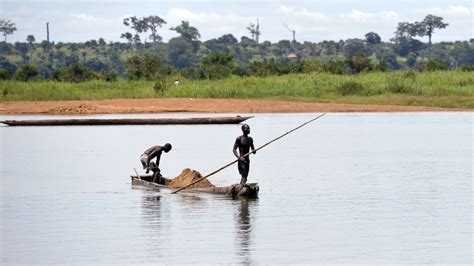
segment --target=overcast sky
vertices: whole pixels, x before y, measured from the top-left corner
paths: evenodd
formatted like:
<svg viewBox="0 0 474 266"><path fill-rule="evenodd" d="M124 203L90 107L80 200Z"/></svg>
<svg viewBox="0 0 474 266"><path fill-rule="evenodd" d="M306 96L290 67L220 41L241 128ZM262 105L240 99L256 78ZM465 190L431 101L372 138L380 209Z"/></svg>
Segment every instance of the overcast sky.
<svg viewBox="0 0 474 266"><path fill-rule="evenodd" d="M122 24L123 17L132 16L140 16L157 15L168 21L159 32L166 42L177 34L168 29L179 24L181 20L188 21L200 31L203 41L229 33L239 39L243 35L248 35L246 28L250 22L255 22L259 18L262 34L260 39L274 42L284 39L292 39L291 33L283 27L283 23L296 31L296 38L298 42L309 41L336 40L352 38L363 38L366 33L372 31L377 32L385 42L392 38L398 22L405 21L411 22L422 20L427 13L442 16L449 25L447 29L441 30L434 35L433 42L445 41L466 40L473 38L473 0L424 0L400 0L396 1L372 0L359 0L355 1L341 0L285 1L245 0L241 1L231 0L210 1L200 0L177 0L171 1L149 0L68 0L0 0L0 14L2 18L11 20L16 23L17 31L7 38L9 42L25 41L28 34L34 35L37 41L46 40L45 22L50 22L50 40L57 42L81 42L102 37L107 41L120 41L120 34L130 30Z"/></svg>

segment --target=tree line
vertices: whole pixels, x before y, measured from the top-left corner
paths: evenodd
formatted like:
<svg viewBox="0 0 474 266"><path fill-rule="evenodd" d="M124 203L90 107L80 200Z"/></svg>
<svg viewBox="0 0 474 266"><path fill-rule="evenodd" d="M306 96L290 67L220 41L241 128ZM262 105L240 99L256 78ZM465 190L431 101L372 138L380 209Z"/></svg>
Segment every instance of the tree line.
<svg viewBox="0 0 474 266"><path fill-rule="evenodd" d="M171 39L165 44L158 32L167 22L157 15L143 17L132 16L124 19L123 24L130 30L120 35L127 42L107 42L102 38L81 43L70 43L42 41L38 43L33 35L28 35L25 42L8 43L6 38L17 30L14 22L0 18L0 31L4 37L4 42L0 44L0 78L21 80L42 79L52 79L76 82L89 79L102 78L110 81L120 77L132 79L157 79L168 76L177 76L199 79L212 79L223 78L233 75L246 76L284 75L289 73L326 72L337 74L353 74L370 71L389 71L403 69L431 70L457 68L472 70L474 63L474 40L464 41L432 43L432 37L437 30L443 30L450 25L444 22L442 17L428 15L421 21L399 23L390 42L383 42L376 32L368 32L363 40L356 38L337 41L307 42L284 40L274 43L267 41L259 42L261 30L258 22L247 27L250 37L242 36L239 40L230 33L202 42L199 30L185 21L169 29L177 32L179 36ZM425 36L429 39L427 43L421 42Z"/></svg>

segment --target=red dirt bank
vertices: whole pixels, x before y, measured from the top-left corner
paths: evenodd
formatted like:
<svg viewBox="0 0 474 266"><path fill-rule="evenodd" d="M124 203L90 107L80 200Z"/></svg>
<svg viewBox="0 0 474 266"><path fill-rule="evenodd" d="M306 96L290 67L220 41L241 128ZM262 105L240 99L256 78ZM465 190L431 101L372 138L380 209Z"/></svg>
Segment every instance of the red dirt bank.
<svg viewBox="0 0 474 266"><path fill-rule="evenodd" d="M465 109L461 109L413 106L366 105L348 104L320 103L312 103L272 100L217 99L167 98L169 99L124 99L102 100L80 101L56 101L34 102L6 102L0 103L0 114L54 114L52 115L105 114L164 113L175 112L216 113L279 113L302 112L412 112L435 111L465 111Z"/></svg>

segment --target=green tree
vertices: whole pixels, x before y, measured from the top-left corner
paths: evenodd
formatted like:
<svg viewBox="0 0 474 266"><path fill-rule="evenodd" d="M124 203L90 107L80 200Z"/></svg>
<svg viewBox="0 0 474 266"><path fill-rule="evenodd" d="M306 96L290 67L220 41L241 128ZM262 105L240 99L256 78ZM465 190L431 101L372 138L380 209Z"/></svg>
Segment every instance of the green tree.
<svg viewBox="0 0 474 266"><path fill-rule="evenodd" d="M174 71L170 67L165 64L162 59L157 56L147 54L142 57L135 55L127 59L125 65L125 69L127 76L131 79L144 79L148 80L161 79L165 76L170 74Z"/></svg>
<svg viewBox="0 0 474 266"><path fill-rule="evenodd" d="M350 57L348 61L347 62L352 71L352 73L359 73L369 71L373 69L373 66L371 60L366 55L362 54L357 54L357 55Z"/></svg>
<svg viewBox="0 0 474 266"><path fill-rule="evenodd" d="M214 53L208 56L207 56L202 59L202 63L200 68L203 75L206 79L220 79L229 77L235 67L233 63L233 56L228 54L218 53Z"/></svg>
<svg viewBox="0 0 474 266"><path fill-rule="evenodd" d="M28 50L29 52L29 47L27 43L24 43L16 42L14 46L15 46L15 48L21 55L24 60L26 60L28 56L27 57Z"/></svg>
<svg viewBox="0 0 474 266"><path fill-rule="evenodd" d="M429 43L428 46L430 58L431 58L432 48L432 36L436 28L437 29L442 29L446 28L449 24L443 22L443 18L441 17L429 14L424 19L421 23L423 30L423 34L421 35L427 35L429 39Z"/></svg>
<svg viewBox="0 0 474 266"><path fill-rule="evenodd" d="M374 45L381 43L381 38L377 33L373 32L370 32L365 35L367 43Z"/></svg>
<svg viewBox="0 0 474 266"><path fill-rule="evenodd" d="M49 50L51 45L49 42L44 40L44 41L41 42L41 46L43 49L44 53L48 53ZM71 50L73 49L71 46Z"/></svg>
<svg viewBox="0 0 474 266"><path fill-rule="evenodd" d="M249 47L253 47L257 45L255 41L252 39L245 36L242 36L241 38L240 45L245 48Z"/></svg>
<svg viewBox="0 0 474 266"><path fill-rule="evenodd" d="M141 67L142 63L142 60L140 56L136 55L134 55L126 60L125 65L125 71L129 79L137 80L143 77L143 71Z"/></svg>
<svg viewBox="0 0 474 266"><path fill-rule="evenodd" d="M158 28L161 28L163 24L167 24L165 20L158 16L150 16L143 18L143 21L144 27L148 28L151 32L150 37L153 41L154 43L161 42L163 38L159 35L157 33Z"/></svg>
<svg viewBox="0 0 474 266"><path fill-rule="evenodd" d="M448 65L444 62L442 60L436 59L432 59L422 66L422 70L431 71L443 70L447 70L448 69Z"/></svg>
<svg viewBox="0 0 474 266"><path fill-rule="evenodd" d="M105 59L107 55L106 51L107 47L107 43L106 42L103 38L99 38L98 45L98 47L100 51L103 55L104 59Z"/></svg>
<svg viewBox="0 0 474 266"><path fill-rule="evenodd" d="M135 35L133 36L133 40L137 46L140 42L141 42L139 34L147 31L148 27L145 20L143 18L139 18L135 16L133 16L123 19L123 24L128 27L129 27L134 30L135 30ZM129 32L125 33L126 34Z"/></svg>
<svg viewBox="0 0 474 266"><path fill-rule="evenodd" d="M81 64L77 63L66 68L61 71L60 78L64 81L77 83L97 78L97 75L89 68Z"/></svg>
<svg viewBox="0 0 474 266"><path fill-rule="evenodd" d="M224 35L223 35L217 39L218 43L225 45L233 45L238 44L238 40L231 34L226 34Z"/></svg>
<svg viewBox="0 0 474 266"><path fill-rule="evenodd" d="M169 49L168 56L168 63L177 68L177 69L181 69L194 66L198 64L199 59L195 52L195 48L192 43L188 41L182 37L171 38L168 44Z"/></svg>
<svg viewBox="0 0 474 266"><path fill-rule="evenodd" d="M98 47L99 45L97 41L93 39L89 41L87 41L86 40L85 45L88 49L89 48L95 52L96 54L96 58L100 57L99 56L99 51Z"/></svg>
<svg viewBox="0 0 474 266"><path fill-rule="evenodd" d="M15 23L11 22L13 21L2 19L0 19L0 31L5 38L4 40L5 44L7 40L7 35L9 35L14 34L12 33L18 29L15 27Z"/></svg>
<svg viewBox="0 0 474 266"><path fill-rule="evenodd" d="M32 35L28 35L26 40L29 44L30 48L30 58L32 61L33 57L33 52L35 49L34 43L35 41L35 37Z"/></svg>
<svg viewBox="0 0 474 266"><path fill-rule="evenodd" d="M397 29L395 32L395 37L391 39L396 45L396 50L400 56L407 56L411 52L418 53L422 47L422 43L414 38L417 36L423 36L425 33L425 29L423 25L419 22L410 23L406 22L400 22L397 27Z"/></svg>
<svg viewBox="0 0 474 266"><path fill-rule="evenodd" d="M343 52L346 57L350 59L351 58L356 55L362 54L366 54L364 43L361 39L348 39L344 44L343 48Z"/></svg>
<svg viewBox="0 0 474 266"><path fill-rule="evenodd" d="M250 23L247 27L246 29L248 30L251 36L252 40L254 40L258 45L259 39L259 35L260 37L261 31L259 30L259 26L258 22L257 25Z"/></svg>
<svg viewBox="0 0 474 266"><path fill-rule="evenodd" d="M121 38L126 39L129 43L130 44L134 43L133 42L133 35L129 32L124 32L126 33L122 33L120 37Z"/></svg>
<svg viewBox="0 0 474 266"><path fill-rule="evenodd" d="M20 81L29 81L37 77L39 73L38 68L35 66L30 64L26 64L19 69L17 71L15 74L14 79Z"/></svg>
<svg viewBox="0 0 474 266"><path fill-rule="evenodd" d="M9 68L5 68L1 66L0 67L0 80L6 80L10 79L13 73L12 72Z"/></svg>
<svg viewBox="0 0 474 266"><path fill-rule="evenodd" d="M175 27L170 28L170 30L176 31L178 33L186 40L189 41L195 41L199 40L201 36L198 30L194 27L189 25L189 22L185 21L182 21L180 25Z"/></svg>

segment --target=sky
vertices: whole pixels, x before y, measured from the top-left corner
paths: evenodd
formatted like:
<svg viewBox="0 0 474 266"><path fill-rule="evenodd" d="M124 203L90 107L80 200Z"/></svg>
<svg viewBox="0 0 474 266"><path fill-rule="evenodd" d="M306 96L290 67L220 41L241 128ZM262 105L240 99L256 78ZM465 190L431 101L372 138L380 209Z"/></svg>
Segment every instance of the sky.
<svg viewBox="0 0 474 266"><path fill-rule="evenodd" d="M246 28L251 22L255 23L259 18L261 34L260 40L273 42L292 39L292 34L284 25L296 32L296 41L301 42L307 41L316 42L327 40L345 40L351 38L364 38L365 34L372 31L378 33L384 41L389 41L394 35L398 22L408 22L421 21L428 14L440 16L450 25L445 29L439 30L433 35L433 42L467 40L473 38L474 19L474 0L424 0L400 0L396 1L372 0L359 0L355 1L341 0L284 1L268 0L222 0L218 1L200 0L114 0L0 0L0 18L11 20L15 23L18 30L8 37L8 42L25 41L28 35L34 35L38 42L46 39L46 21L50 26L50 40L56 42L82 42L103 37L107 41L126 41L120 38L121 33L132 30L122 24L123 18L131 16L159 15L167 22L158 32L165 42L178 35L169 29L180 24L183 19L199 30L202 42L231 32L238 40L243 35L250 36Z"/></svg>

